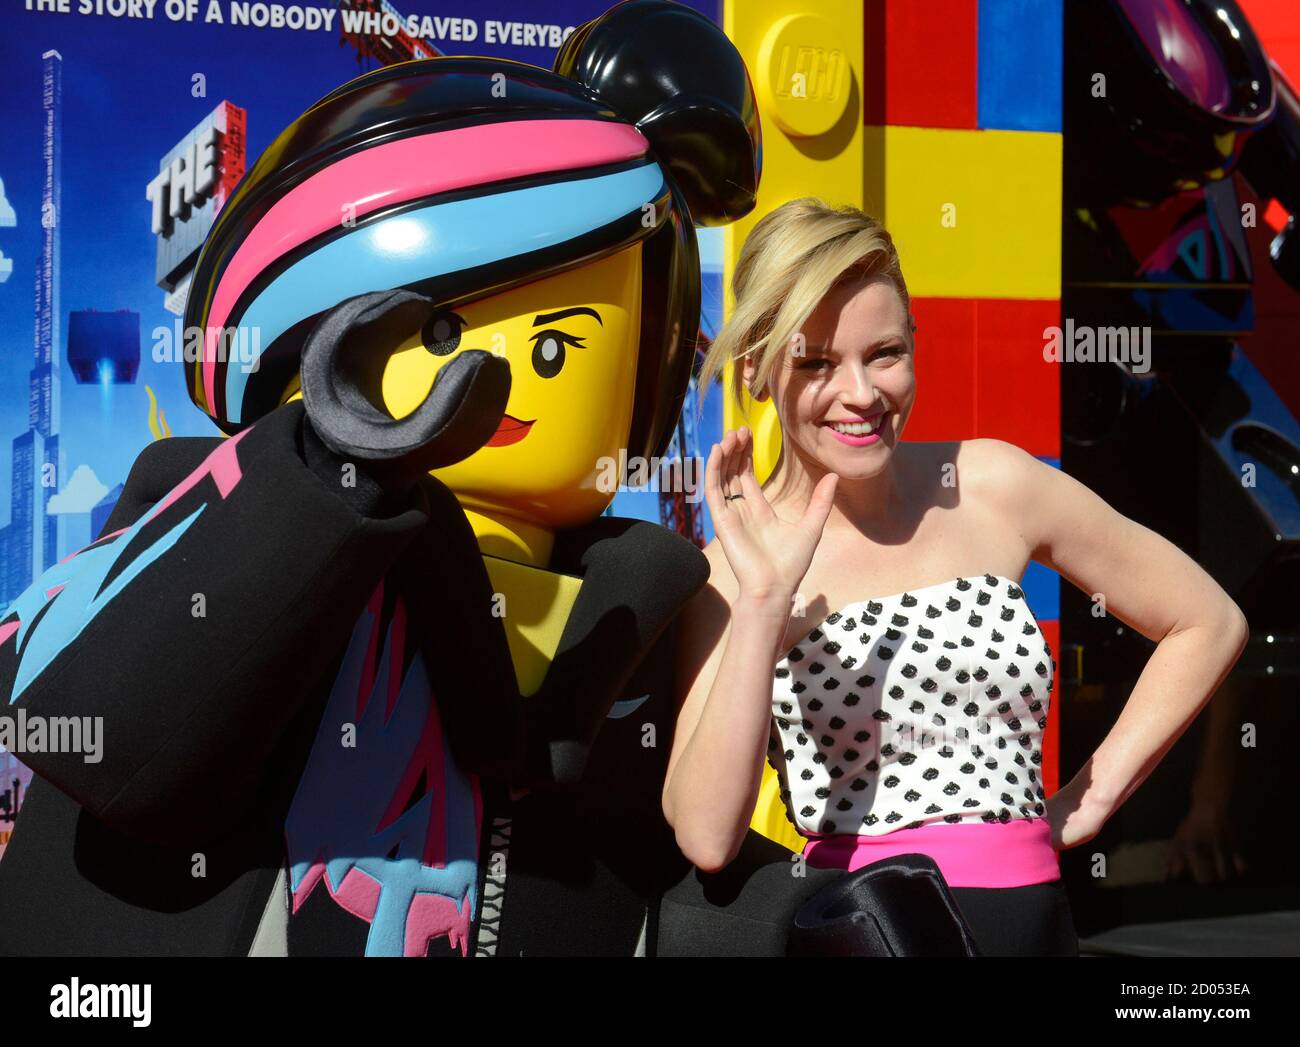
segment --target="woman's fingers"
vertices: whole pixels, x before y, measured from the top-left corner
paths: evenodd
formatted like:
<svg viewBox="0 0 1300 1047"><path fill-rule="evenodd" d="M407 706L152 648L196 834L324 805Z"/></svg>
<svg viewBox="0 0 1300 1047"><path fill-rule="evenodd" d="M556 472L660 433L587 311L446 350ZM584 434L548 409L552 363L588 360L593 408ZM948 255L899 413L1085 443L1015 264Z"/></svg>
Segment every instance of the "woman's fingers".
<svg viewBox="0 0 1300 1047"><path fill-rule="evenodd" d="M740 491L744 496L748 510L758 518L765 519L775 515L757 480L754 469L754 443L753 432L742 426L742 432L745 434L741 468L739 478Z"/></svg>
<svg viewBox="0 0 1300 1047"><path fill-rule="evenodd" d="M736 430L728 430L719 442L713 445L706 465L705 486L706 502L715 518L727 514L742 523L773 518L775 515L757 480L754 470L754 440L752 431L745 425Z"/></svg>
<svg viewBox="0 0 1300 1047"><path fill-rule="evenodd" d="M705 485L705 497L708 508L715 521L720 519L726 510L721 479L722 451L719 443L714 443L711 448L706 464Z"/></svg>
<svg viewBox="0 0 1300 1047"><path fill-rule="evenodd" d="M739 462L742 456L740 448L741 441L737 431L729 430L724 435L720 443L719 481L724 507L727 511L736 511L742 507L731 500L731 496L739 491Z"/></svg>
<svg viewBox="0 0 1300 1047"><path fill-rule="evenodd" d="M803 523L815 529L817 536L821 535L833 504L838 478L837 474L828 473L821 478L816 486L803 516Z"/></svg>
<svg viewBox="0 0 1300 1047"><path fill-rule="evenodd" d="M717 452L715 464L715 477L719 499L724 500L727 491L728 458L727 435L726 432L714 446ZM727 508L724 502L723 509Z"/></svg>
<svg viewBox="0 0 1300 1047"><path fill-rule="evenodd" d="M727 494L733 496L740 492L740 476L743 468L744 450L744 440L740 430L733 430L726 434L728 445L727 450L728 454L724 480L724 489Z"/></svg>
<svg viewBox="0 0 1300 1047"><path fill-rule="evenodd" d="M736 439L734 432L726 431L720 442L721 457L720 464L720 481L724 497L731 492L730 484L734 468L733 462Z"/></svg>

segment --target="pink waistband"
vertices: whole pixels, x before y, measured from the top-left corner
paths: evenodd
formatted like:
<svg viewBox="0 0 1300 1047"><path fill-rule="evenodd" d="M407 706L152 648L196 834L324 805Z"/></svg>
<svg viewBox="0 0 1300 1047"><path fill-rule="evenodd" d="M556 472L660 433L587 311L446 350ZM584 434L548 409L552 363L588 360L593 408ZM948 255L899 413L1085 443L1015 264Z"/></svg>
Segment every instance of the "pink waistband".
<svg viewBox="0 0 1300 1047"><path fill-rule="evenodd" d="M881 836L825 835L811 838L803 850L809 865L818 868L840 868L852 872L879 860L907 853L923 853L933 858L950 887L1016 887L1059 880L1060 876L1058 855L1051 842L1051 827L1046 818L1016 819L1006 822L941 823L894 831Z"/></svg>

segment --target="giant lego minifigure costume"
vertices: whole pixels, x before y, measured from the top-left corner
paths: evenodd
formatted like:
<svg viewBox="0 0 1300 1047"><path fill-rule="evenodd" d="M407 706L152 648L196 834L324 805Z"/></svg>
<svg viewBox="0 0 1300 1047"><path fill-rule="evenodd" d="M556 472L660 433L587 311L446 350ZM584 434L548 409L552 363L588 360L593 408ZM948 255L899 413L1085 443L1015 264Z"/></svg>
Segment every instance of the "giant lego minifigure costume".
<svg viewBox="0 0 1300 1047"><path fill-rule="evenodd" d="M0 951L18 954L627 954L653 950L662 855L673 851L658 806L673 717L667 643L672 616L708 577L701 553L659 526L599 516L614 493L595 482L602 461L665 450L686 389L700 304L694 223L726 223L752 208L760 162L758 119L743 62L718 28L692 10L660 0L632 0L576 31L550 71L507 61L449 58L398 64L352 80L310 108L267 149L219 215L197 263L185 323L208 333L202 354L185 368L192 399L228 436L158 441L140 454L104 535L42 577L0 623L0 693L12 714L103 717L103 762L57 753L28 755L37 775L0 872ZM239 331L257 332L256 369L237 351Z"/></svg>

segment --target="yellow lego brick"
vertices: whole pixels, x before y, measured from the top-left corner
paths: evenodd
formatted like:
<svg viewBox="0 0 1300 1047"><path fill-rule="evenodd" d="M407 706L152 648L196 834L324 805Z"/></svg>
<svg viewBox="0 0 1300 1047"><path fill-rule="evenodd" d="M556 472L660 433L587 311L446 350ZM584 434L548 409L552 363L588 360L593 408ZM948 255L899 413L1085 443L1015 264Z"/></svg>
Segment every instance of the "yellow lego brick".
<svg viewBox="0 0 1300 1047"><path fill-rule="evenodd" d="M1021 131L945 130L887 126L867 128L864 209L882 219L896 241L910 292L913 296L1042 299L1059 299L1061 278L1061 198L1062 138L1059 134Z"/></svg>
<svg viewBox="0 0 1300 1047"><path fill-rule="evenodd" d="M835 204L863 205L865 142L862 103L864 48L863 6L860 0L824 0L799 6L786 0L725 0L723 11L723 28L744 57L758 96L763 136L763 168L756 206L748 217L725 228L724 311L731 313L731 275L740 250L752 226L764 215L789 200L813 194ZM770 405L754 405L747 417L738 413L725 392L723 421L727 429L750 423L760 440L755 465L764 477L774 463L780 446L775 414Z"/></svg>
<svg viewBox="0 0 1300 1047"><path fill-rule="evenodd" d="M754 814L751 820L750 827L759 834L799 854L807 844L807 839L798 833L787 817L785 805L780 796L780 783L777 774L765 763Z"/></svg>
<svg viewBox="0 0 1300 1047"><path fill-rule="evenodd" d="M756 207L748 217L725 228L727 296L730 292L730 271L747 234L762 216L788 200L813 194L837 203L861 204L863 180L863 126L862 95L864 49L863 6L860 0L827 0L793 5L787 0L726 0L723 11L723 28L745 60L757 93L763 137L763 167Z"/></svg>

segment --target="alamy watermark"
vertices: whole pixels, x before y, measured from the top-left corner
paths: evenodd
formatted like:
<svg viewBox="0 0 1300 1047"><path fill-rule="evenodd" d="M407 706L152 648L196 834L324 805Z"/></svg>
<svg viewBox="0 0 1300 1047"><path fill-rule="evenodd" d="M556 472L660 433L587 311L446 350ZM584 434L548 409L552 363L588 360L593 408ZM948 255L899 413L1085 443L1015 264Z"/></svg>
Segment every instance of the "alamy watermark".
<svg viewBox="0 0 1300 1047"><path fill-rule="evenodd" d="M1067 318L1065 328L1050 326L1042 331L1045 342L1043 357L1045 361L1070 363L1107 362L1124 365L1134 373L1147 373L1151 368L1151 327L1095 327L1084 325L1076 326L1072 318Z"/></svg>
<svg viewBox="0 0 1300 1047"><path fill-rule="evenodd" d="M672 458L629 456L626 448L620 448L617 456L601 456L597 461L596 486L603 493L616 493L622 491L639 491L683 493L687 502L696 503L702 499L705 463L699 456Z"/></svg>
<svg viewBox="0 0 1300 1047"><path fill-rule="evenodd" d="M171 327L160 325L153 329L152 359L157 363L236 362L245 373L257 372L262 351L260 326L215 327L183 326L179 317Z"/></svg>
<svg viewBox="0 0 1300 1047"><path fill-rule="evenodd" d="M96 764L102 760L103 717L48 717L28 714L26 708L19 708L15 715L0 715L0 747L18 757L32 753L81 753L85 763Z"/></svg>
<svg viewBox="0 0 1300 1047"><path fill-rule="evenodd" d="M57 983L51 987L49 1013L52 1018L114 1018L131 1020L133 1027L148 1027L151 1022L151 984L118 984L82 983L78 977L72 977L69 983Z"/></svg>

